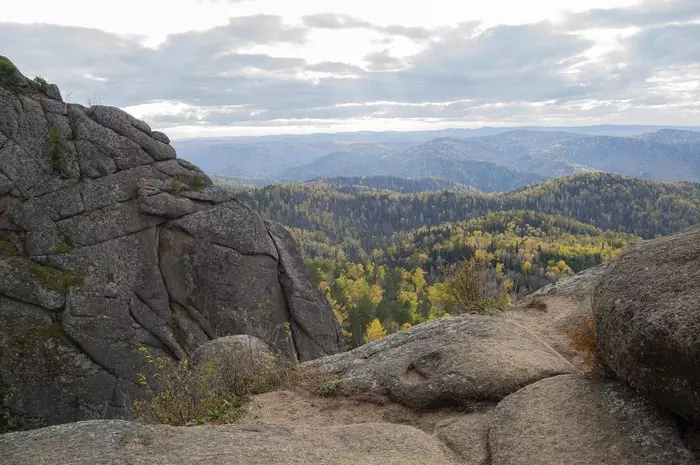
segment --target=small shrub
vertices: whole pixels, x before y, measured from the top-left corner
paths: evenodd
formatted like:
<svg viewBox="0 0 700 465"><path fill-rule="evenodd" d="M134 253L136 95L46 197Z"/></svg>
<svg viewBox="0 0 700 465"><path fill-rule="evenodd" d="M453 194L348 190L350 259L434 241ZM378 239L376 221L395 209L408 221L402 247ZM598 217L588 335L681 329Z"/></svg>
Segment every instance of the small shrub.
<svg viewBox="0 0 700 465"><path fill-rule="evenodd" d="M469 306L469 313L486 315L489 314L494 313L494 309L500 311L505 310L506 304L505 300L498 299L494 298L482 298L472 302Z"/></svg>
<svg viewBox="0 0 700 465"><path fill-rule="evenodd" d="M180 196L181 192L185 189L186 185L187 184L183 183L179 176L176 176L172 178L172 180L171 184L168 189L167 187L167 192L175 196Z"/></svg>
<svg viewBox="0 0 700 465"><path fill-rule="evenodd" d="M547 303L545 299L543 297L539 296L533 296L528 302L526 305L527 308L530 308L544 311L547 310Z"/></svg>
<svg viewBox="0 0 700 465"><path fill-rule="evenodd" d="M463 261L444 269L445 279L444 290L455 306L455 313L488 314L495 310L503 310L509 303L505 297L503 287L495 290L488 288L488 267L483 263L473 259L471 260Z"/></svg>
<svg viewBox="0 0 700 465"><path fill-rule="evenodd" d="M39 76L36 76L33 80L36 84L43 88L44 87L48 86L48 82L43 78Z"/></svg>
<svg viewBox="0 0 700 465"><path fill-rule="evenodd" d="M31 269L32 273L39 282L41 284L45 287L59 292L63 294L67 294L70 288L81 285L84 279L84 272L81 268L70 272L63 272L53 267L37 265Z"/></svg>
<svg viewBox="0 0 700 465"><path fill-rule="evenodd" d="M594 315L590 315L581 323L577 329L569 333L570 345L573 349L581 353L583 357L583 363L588 369L589 374L596 376L600 376L603 371L602 365L599 360L597 348L596 331L596 321Z"/></svg>
<svg viewBox="0 0 700 465"><path fill-rule="evenodd" d="M66 140L65 138L56 127L52 126L49 132L48 139L48 151L51 162L52 170L57 173L63 173L65 168L65 162L64 157Z"/></svg>
<svg viewBox="0 0 700 465"><path fill-rule="evenodd" d="M85 101L87 107L91 107L95 106L102 105L102 100L95 94L91 95L93 96L88 96Z"/></svg>
<svg viewBox="0 0 700 465"><path fill-rule="evenodd" d="M196 175L194 179L190 185L190 189L193 191L198 192L202 191L206 186L199 175Z"/></svg>
<svg viewBox="0 0 700 465"><path fill-rule="evenodd" d="M336 396L340 394L342 390L342 380L337 376L329 380L324 381L320 383L315 391L315 393L321 396L328 397L332 396Z"/></svg>
<svg viewBox="0 0 700 465"><path fill-rule="evenodd" d="M0 85L8 88L12 90L21 90L26 88L27 84L17 70L13 63L6 59L0 57Z"/></svg>
<svg viewBox="0 0 700 465"><path fill-rule="evenodd" d="M325 397L336 396L342 394L342 380L338 375L331 373L325 373L316 368L297 367L292 373L286 385L287 387Z"/></svg>
<svg viewBox="0 0 700 465"><path fill-rule="evenodd" d="M245 370L241 369L241 359L253 358L244 351L231 351L222 355L217 361L199 366L191 366L187 360L179 364L168 358L162 357L154 358L146 348L139 348L151 369L151 374L140 374L138 381L147 391L148 399L136 402L135 406L139 420L148 423L158 423L176 426L188 426L209 423L234 423L240 421L245 414L245 406L251 395L267 392L285 385L293 372L293 364L272 356L265 364L252 366Z"/></svg>

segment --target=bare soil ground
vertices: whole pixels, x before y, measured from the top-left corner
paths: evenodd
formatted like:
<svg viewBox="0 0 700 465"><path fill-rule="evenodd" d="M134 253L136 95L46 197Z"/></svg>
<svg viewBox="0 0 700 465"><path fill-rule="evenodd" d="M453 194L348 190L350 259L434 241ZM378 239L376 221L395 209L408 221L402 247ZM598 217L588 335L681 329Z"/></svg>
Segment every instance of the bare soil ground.
<svg viewBox="0 0 700 465"><path fill-rule="evenodd" d="M582 359L581 355L571 348L568 334L577 329L592 312L590 300L585 298L554 295L538 297L546 304L546 309L528 308L529 297L519 302L511 309L505 311L502 316L507 320L521 325L529 329L540 337L551 346L574 366L581 369Z"/></svg>

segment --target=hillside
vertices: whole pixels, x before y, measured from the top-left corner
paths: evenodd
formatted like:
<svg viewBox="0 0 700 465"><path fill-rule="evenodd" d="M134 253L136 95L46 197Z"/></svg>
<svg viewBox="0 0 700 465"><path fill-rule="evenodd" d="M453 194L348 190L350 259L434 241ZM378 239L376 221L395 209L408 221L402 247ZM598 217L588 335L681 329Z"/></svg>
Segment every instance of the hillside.
<svg viewBox="0 0 700 465"><path fill-rule="evenodd" d="M511 299L537 289L562 277L603 263L631 244L646 238L675 233L700 222L700 185L689 183L659 183L611 174L589 173L549 181L513 191L495 194L448 190L406 194L367 186L364 178L345 178L336 183L331 179L306 184L270 186L238 194L269 217L287 226L299 243L316 280L324 288L351 344L358 345L367 324L376 316L389 332L453 310L443 287L455 264L474 259L485 266L485 279L498 299ZM390 188L394 181L383 183Z"/></svg>
<svg viewBox="0 0 700 465"><path fill-rule="evenodd" d="M570 217L603 229L631 233L645 238L674 233L700 222L700 185L691 183L659 183L611 174L592 173L552 180L511 192L487 195L471 192L442 191L413 194L401 194L389 191L373 191L361 190L355 193L340 192L331 185L276 185L254 190L249 193L249 200L267 216L287 226L325 233L332 245L355 240L366 252L386 244L386 238L397 232L438 225L442 223L463 221L498 210L531 210Z"/></svg>

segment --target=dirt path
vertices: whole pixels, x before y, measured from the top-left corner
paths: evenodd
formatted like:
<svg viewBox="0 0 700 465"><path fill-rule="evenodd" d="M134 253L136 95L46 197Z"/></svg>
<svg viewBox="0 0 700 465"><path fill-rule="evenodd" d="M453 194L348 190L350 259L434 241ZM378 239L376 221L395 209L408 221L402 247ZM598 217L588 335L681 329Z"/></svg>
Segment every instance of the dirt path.
<svg viewBox="0 0 700 465"><path fill-rule="evenodd" d="M489 417L486 413L493 406L485 405L469 412L450 410L417 411L387 400L374 398L354 398L339 396L321 397L299 387L254 396L248 408L244 423L271 424L285 426L296 426L313 425L319 427L365 423L393 423L409 425L435 436L454 454L458 463L469 465L485 465L490 463L487 437ZM571 348L568 333L577 328L591 312L590 299L577 293L571 293L567 292L555 292L538 297L542 308L530 308L531 297L524 299L502 314L503 319L526 327L539 336L577 368L582 368L582 357Z"/></svg>
<svg viewBox="0 0 700 465"><path fill-rule="evenodd" d="M528 308L529 297L512 308L504 312L503 317L507 320L524 326L539 336L549 344L566 359L576 367L581 368L582 356L570 347L569 332L577 329L592 312L589 300L585 298L562 296L541 296L541 300L546 303L546 309Z"/></svg>

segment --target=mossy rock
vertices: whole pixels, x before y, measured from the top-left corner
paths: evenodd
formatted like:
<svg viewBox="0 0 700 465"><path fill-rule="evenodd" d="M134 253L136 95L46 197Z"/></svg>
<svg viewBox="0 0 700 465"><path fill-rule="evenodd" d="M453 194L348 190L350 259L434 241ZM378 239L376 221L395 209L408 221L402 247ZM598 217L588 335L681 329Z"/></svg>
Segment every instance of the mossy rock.
<svg viewBox="0 0 700 465"><path fill-rule="evenodd" d="M8 239L4 237L0 237L0 255L7 257L13 257L19 255L19 250L13 242Z"/></svg>
<svg viewBox="0 0 700 465"><path fill-rule="evenodd" d="M0 316L0 324L5 328L9 329L10 339L9 346L16 351L22 353L26 352L39 345L50 340L63 345L73 345L72 341L64 329L61 323L57 322L42 324L28 324L20 319L4 316ZM3 393L0 387L0 398Z"/></svg>
<svg viewBox="0 0 700 465"><path fill-rule="evenodd" d="M61 243L56 247L55 252L57 254L63 254L71 252L74 249L69 244L65 243Z"/></svg>
<svg viewBox="0 0 700 465"><path fill-rule="evenodd" d="M84 271L80 269L68 272L64 272L52 267L37 265L31 269L31 272L42 285L47 288L52 289L66 295L71 287L79 286L83 283L85 275Z"/></svg>

